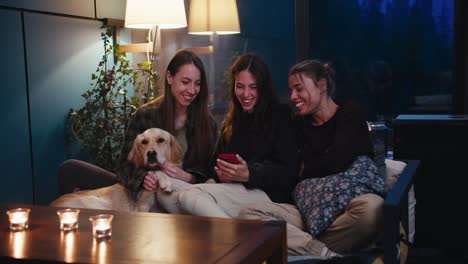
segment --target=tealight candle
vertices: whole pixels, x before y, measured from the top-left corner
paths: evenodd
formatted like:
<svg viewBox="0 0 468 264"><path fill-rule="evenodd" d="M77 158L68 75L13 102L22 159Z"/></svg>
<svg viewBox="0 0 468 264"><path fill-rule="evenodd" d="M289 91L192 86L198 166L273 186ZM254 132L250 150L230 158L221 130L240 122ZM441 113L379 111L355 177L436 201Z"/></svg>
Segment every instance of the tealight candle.
<svg viewBox="0 0 468 264"><path fill-rule="evenodd" d="M63 210L58 210L57 213L59 217L60 225L60 229L63 231L73 231L77 229L78 227L78 215L80 211L79 209L61 209Z"/></svg>
<svg viewBox="0 0 468 264"><path fill-rule="evenodd" d="M9 210L6 212L9 218L10 226L10 230L15 231L22 231L28 228L29 220L29 215L30 209L28 208L17 208L15 209Z"/></svg>
<svg viewBox="0 0 468 264"><path fill-rule="evenodd" d="M90 221L92 222L93 234L94 238L107 238L111 237L112 233L112 225L113 215L102 214L90 217Z"/></svg>

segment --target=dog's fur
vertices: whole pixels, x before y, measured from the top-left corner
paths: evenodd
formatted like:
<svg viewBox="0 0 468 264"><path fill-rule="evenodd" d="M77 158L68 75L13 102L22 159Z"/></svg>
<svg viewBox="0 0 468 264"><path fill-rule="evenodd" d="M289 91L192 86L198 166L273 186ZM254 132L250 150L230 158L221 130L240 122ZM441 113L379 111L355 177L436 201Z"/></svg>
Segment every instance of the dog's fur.
<svg viewBox="0 0 468 264"><path fill-rule="evenodd" d="M63 195L51 203L51 206L60 207L83 208L125 211L139 211L146 212L150 211L157 212L161 211L156 204L155 193L141 189L137 194L135 200L131 190L119 182L111 186L92 190L81 191ZM182 150L180 146L173 135L166 131L158 128L150 128L137 136L134 141L127 159L138 169L144 169L147 171L154 171L157 176L160 188L165 191L171 192L171 184L167 175L157 168L167 160L180 166L182 157Z"/></svg>

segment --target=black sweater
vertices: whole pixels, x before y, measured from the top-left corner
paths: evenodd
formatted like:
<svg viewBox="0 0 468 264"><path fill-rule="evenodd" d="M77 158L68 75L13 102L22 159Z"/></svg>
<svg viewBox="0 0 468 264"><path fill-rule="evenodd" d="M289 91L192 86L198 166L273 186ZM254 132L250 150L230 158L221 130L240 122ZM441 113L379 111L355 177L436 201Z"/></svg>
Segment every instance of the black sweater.
<svg viewBox="0 0 468 264"><path fill-rule="evenodd" d="M273 202L292 203L291 194L297 179L297 172L298 156L297 145L292 121L290 107L279 104L272 107L264 121L269 123L263 123L269 128L264 131L257 125L252 114L242 113L240 117L240 127L234 131L229 145L221 135L217 142L213 160L213 167L215 164L216 158L219 153L237 153L246 161L249 169L250 177L248 182L243 183L246 188L250 189L257 188L263 190L270 198ZM218 183L220 181L213 169L212 176Z"/></svg>
<svg viewBox="0 0 468 264"><path fill-rule="evenodd" d="M352 102L348 102L339 105L338 109L334 116L327 122L319 126L313 126L311 116L299 117L296 121L296 125L298 129L302 158L304 162L304 170L302 175L302 179L323 177L345 171L358 156L363 155L367 155L373 158L373 147L370 140L368 128L364 111L356 104Z"/></svg>
<svg viewBox="0 0 468 264"><path fill-rule="evenodd" d="M120 157L120 165L118 173L119 180L131 190L132 195L136 196L141 187L141 185L147 172L146 169L136 168L134 166L127 158L132 146L134 140L137 136L139 134L150 128L157 128L166 129L163 123L162 112L159 105L153 101L142 106L134 113L128 126L122 147ZM209 177L209 168L207 168L208 160L205 166L201 164L188 164L187 160L189 155L193 150L192 146L197 143L193 141L193 128L187 125L186 136L188 147L182 161L182 168L187 172L191 174L195 177L197 183L204 183ZM212 147L216 136L217 127L214 119L212 117L211 122L211 131L206 131L206 133L211 133L213 140ZM208 151L211 153L212 149Z"/></svg>

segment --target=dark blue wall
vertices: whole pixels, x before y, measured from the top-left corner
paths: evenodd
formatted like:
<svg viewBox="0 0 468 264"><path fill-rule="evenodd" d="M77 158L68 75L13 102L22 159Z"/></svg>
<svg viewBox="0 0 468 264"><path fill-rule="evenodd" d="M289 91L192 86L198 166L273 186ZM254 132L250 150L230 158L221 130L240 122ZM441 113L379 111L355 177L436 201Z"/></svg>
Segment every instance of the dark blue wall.
<svg viewBox="0 0 468 264"><path fill-rule="evenodd" d="M90 87L90 77L102 55L102 43L100 37L101 22L96 21L28 12L23 12L12 9L0 9L0 21L6 27L2 27L0 47L3 51L3 60L0 67L2 78L0 87L3 101L0 107L2 119L0 135L2 142L0 157L0 165L4 182L0 186L0 202L13 202L47 204L57 197L57 169L60 163L67 158L64 137L65 120L69 109L83 105L84 101L81 94Z"/></svg>
<svg viewBox="0 0 468 264"><path fill-rule="evenodd" d="M99 30L101 23L97 21L93 21L38 14L25 14L25 26L27 39L26 44L28 67L28 74L30 93L30 107L34 172L36 203L46 204L57 197L57 169L60 163L66 158L66 147L64 143L65 120L69 109L83 106L84 101L81 94L90 88L90 75L96 67L102 53L102 47Z"/></svg>
<svg viewBox="0 0 468 264"><path fill-rule="evenodd" d="M28 117L29 117L28 106L27 89L25 75L25 68L23 48L23 40L21 26L21 16L19 12L0 9L0 24L3 25L1 30L2 40L0 43L0 48L3 50L2 63L0 63L0 74L1 78L0 87L0 91L2 99L0 106L0 130L1 138L0 157L2 184L0 184L0 202L15 202L19 201L28 202L32 202L33 198L32 171Z"/></svg>

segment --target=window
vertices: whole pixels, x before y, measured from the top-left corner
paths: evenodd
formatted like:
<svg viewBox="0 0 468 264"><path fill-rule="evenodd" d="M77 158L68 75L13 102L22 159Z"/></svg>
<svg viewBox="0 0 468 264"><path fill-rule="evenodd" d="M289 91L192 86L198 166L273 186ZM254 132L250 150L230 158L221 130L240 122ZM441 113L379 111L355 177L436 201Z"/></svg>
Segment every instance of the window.
<svg viewBox="0 0 468 264"><path fill-rule="evenodd" d="M302 53L304 57L320 59L325 62L330 62L336 72L337 88L336 100L356 99L368 110L369 120L388 120L399 114L418 113L450 113L452 109L452 70L453 60L454 2L447 0L348 0L308 1L297 0L295 5L306 5L308 12L298 12L300 17L295 20L300 22L298 34L305 34L306 36L298 36L298 40L305 39L309 46L303 47L298 43L298 54Z"/></svg>

